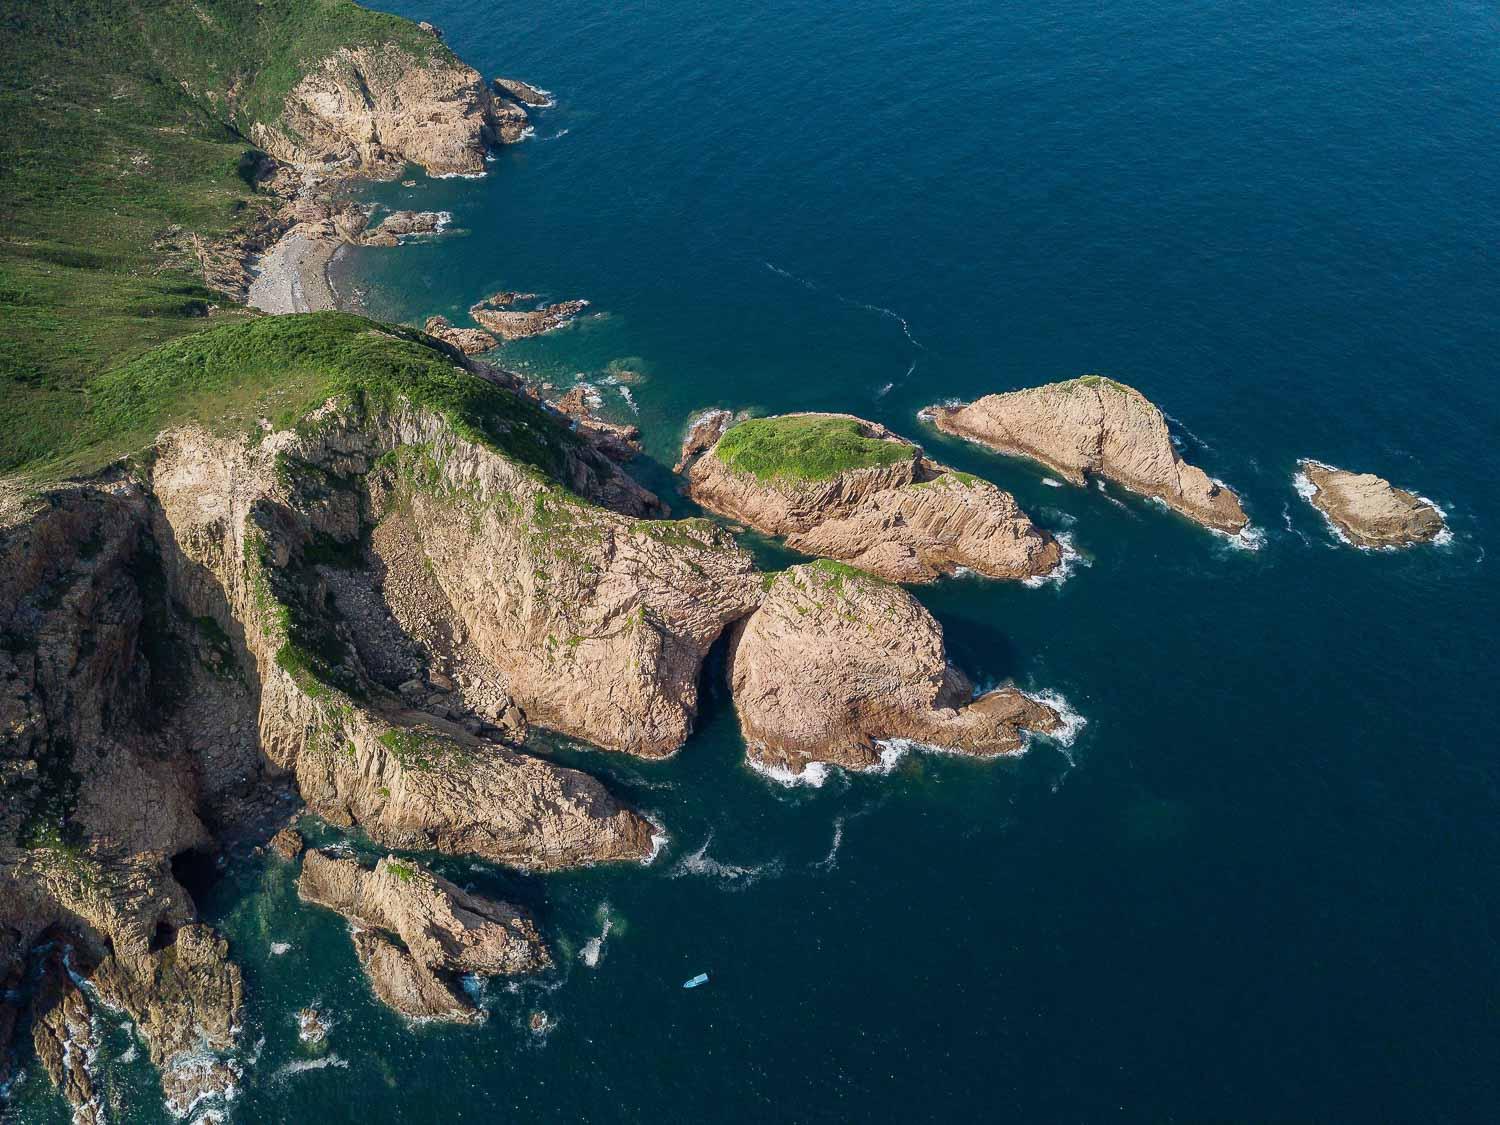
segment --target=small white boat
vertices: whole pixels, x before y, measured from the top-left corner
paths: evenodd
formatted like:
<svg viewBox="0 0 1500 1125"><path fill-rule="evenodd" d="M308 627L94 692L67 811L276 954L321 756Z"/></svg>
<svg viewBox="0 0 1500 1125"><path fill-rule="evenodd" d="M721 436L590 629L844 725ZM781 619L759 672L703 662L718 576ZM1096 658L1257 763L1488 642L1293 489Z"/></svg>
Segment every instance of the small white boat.
<svg viewBox="0 0 1500 1125"><path fill-rule="evenodd" d="M709 978L708 973L701 973L683 983L682 988L687 989L696 988L708 982Z"/></svg>

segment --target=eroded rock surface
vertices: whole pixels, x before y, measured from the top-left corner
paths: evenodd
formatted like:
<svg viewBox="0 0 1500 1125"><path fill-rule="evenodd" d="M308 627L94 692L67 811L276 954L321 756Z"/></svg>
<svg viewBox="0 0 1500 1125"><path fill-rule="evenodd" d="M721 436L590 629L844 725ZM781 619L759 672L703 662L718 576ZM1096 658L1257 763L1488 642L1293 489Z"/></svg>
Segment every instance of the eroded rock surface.
<svg viewBox="0 0 1500 1125"><path fill-rule="evenodd" d="M511 975L539 972L552 962L531 917L514 906L470 894L413 862L386 856L370 871L351 860L312 850L306 855L298 889L302 899L338 911L361 928L354 936L356 951L378 998L408 1018L469 1022L482 1017L455 981L460 974Z"/></svg>
<svg viewBox="0 0 1500 1125"><path fill-rule="evenodd" d="M466 355L476 355L492 350L499 344L495 337L481 329L454 326L444 317L437 315L429 318L424 325L424 329L428 334L456 347Z"/></svg>
<svg viewBox="0 0 1500 1125"><path fill-rule="evenodd" d="M1144 395L1129 386L1098 376L1085 377L1035 388L986 396L968 404L931 406L920 412L940 429L1001 452L1037 460L1079 486L1092 476L1111 480L1132 491L1160 500L1176 511L1212 529L1234 536L1249 523L1235 492L1179 458L1163 415Z"/></svg>
<svg viewBox="0 0 1500 1125"><path fill-rule="evenodd" d="M878 424L844 415L790 415L787 419L842 420L857 428L862 437L889 444L901 454L889 463L851 468L811 479L793 474L759 474L741 469L723 455L726 437L735 434L726 411L702 415L690 429L679 464L686 464L689 495L704 507L784 539L798 551L846 562L892 581L925 582L964 568L995 578L1023 578L1047 574L1057 567L1063 555L1056 539L1034 526L1010 495L980 478L954 472L924 456L921 449ZM741 421L740 426L754 426L782 419Z"/></svg>
<svg viewBox="0 0 1500 1125"><path fill-rule="evenodd" d="M1310 459L1299 461L1298 491L1325 516L1345 541L1363 548L1402 547L1431 541L1444 532L1445 525L1442 513L1433 503L1409 491L1395 487L1388 481L1373 474L1348 472Z"/></svg>
<svg viewBox="0 0 1500 1125"><path fill-rule="evenodd" d="M503 293L487 298L471 307L469 311L477 323L504 340L514 340L532 337L560 328L576 318L590 303L585 300L571 300L545 305L537 309L521 310L508 307L530 295Z"/></svg>
<svg viewBox="0 0 1500 1125"><path fill-rule="evenodd" d="M730 653L730 675L734 701L753 763L781 775L799 775L815 762L865 770L881 764L882 740L907 740L982 757L1021 750L1024 730L1047 732L1058 728L1059 716L1052 708L1007 687L975 698L970 680L948 661L941 628L924 607L903 589L840 564L821 561L792 568L770 579L766 599L737 634Z"/></svg>
<svg viewBox="0 0 1500 1125"><path fill-rule="evenodd" d="M408 210L399 210L388 213L377 225L366 230L361 239L362 245L389 247L398 246L405 238L440 234L452 220L448 212L423 212Z"/></svg>
<svg viewBox="0 0 1500 1125"><path fill-rule="evenodd" d="M482 174L488 144L518 139L513 101L500 105L478 73L435 42L424 59L393 43L340 49L317 63L291 90L279 120L252 124L250 138L279 161L314 167L351 166L379 174L393 175L407 162L419 164L433 175Z"/></svg>

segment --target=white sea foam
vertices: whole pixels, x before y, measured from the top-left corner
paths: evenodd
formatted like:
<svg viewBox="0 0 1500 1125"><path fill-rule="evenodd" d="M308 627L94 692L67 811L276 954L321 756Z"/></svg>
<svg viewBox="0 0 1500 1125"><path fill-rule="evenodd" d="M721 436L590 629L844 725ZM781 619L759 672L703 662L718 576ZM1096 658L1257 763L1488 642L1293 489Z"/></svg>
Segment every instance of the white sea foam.
<svg viewBox="0 0 1500 1125"><path fill-rule="evenodd" d="M1199 446L1205 449L1213 449L1211 445L1205 441L1178 419L1164 411L1163 416L1171 425L1179 430ZM1174 443L1180 445L1176 435L1172 435Z"/></svg>
<svg viewBox="0 0 1500 1125"><path fill-rule="evenodd" d="M271 1076L272 1081L280 1081L300 1073L328 1068L346 1069L349 1065L348 1061L335 1054L330 1054L320 1058L308 1060L294 1060L279 1067Z"/></svg>
<svg viewBox="0 0 1500 1125"><path fill-rule="evenodd" d="M650 839L651 849L647 856L642 859L642 866L650 866L659 856L669 840L669 836L663 824L649 814L646 814L646 818L654 830Z"/></svg>
<svg viewBox="0 0 1500 1125"><path fill-rule="evenodd" d="M547 137L541 138L539 139L543 141L552 141L560 139L566 136L570 133L570 129L564 128Z"/></svg>
<svg viewBox="0 0 1500 1125"><path fill-rule="evenodd" d="M1050 583L1060 586L1080 567L1092 567L1092 561L1084 556L1076 549L1073 536L1068 532L1059 532L1055 537L1061 549L1061 558L1053 570L1043 575L1028 576L1022 580L1022 584L1029 588L1039 588Z"/></svg>
<svg viewBox="0 0 1500 1125"><path fill-rule="evenodd" d="M830 870L837 866L837 856L843 839L845 819L842 815L833 820L833 835L829 851L822 859L813 864L815 868Z"/></svg>
<svg viewBox="0 0 1500 1125"><path fill-rule="evenodd" d="M745 762L751 769L787 788L804 786L812 788L821 788L827 780L832 768L828 763L818 762L808 762L801 771L794 772L784 766L765 763L755 757L753 751L746 751Z"/></svg>
<svg viewBox="0 0 1500 1125"><path fill-rule="evenodd" d="M1418 500L1430 506L1438 515L1442 523L1442 528L1439 532L1430 542L1435 546L1446 546L1454 542L1454 536L1449 525L1448 511L1432 500L1424 496L1418 495Z"/></svg>
<svg viewBox="0 0 1500 1125"><path fill-rule="evenodd" d="M1061 489L1066 486L1062 482L1051 477L1045 477L1041 480L1044 486Z"/></svg>
<svg viewBox="0 0 1500 1125"><path fill-rule="evenodd" d="M775 861L750 867L720 862L707 854L713 837L711 832L699 850L683 857L671 874L674 879L688 875L720 879L744 886L748 886L769 875L779 874L782 868L781 861Z"/></svg>
<svg viewBox="0 0 1500 1125"><path fill-rule="evenodd" d="M1102 478L1096 478L1095 481L1096 488L1101 495L1112 504L1123 509L1127 509L1127 505L1109 493ZM1160 499L1152 497L1148 499Z"/></svg>
<svg viewBox="0 0 1500 1125"><path fill-rule="evenodd" d="M126 1050L119 1055L117 1061L123 1064L128 1064L134 1061L137 1057L138 1053L138 1048L133 1042Z"/></svg>
<svg viewBox="0 0 1500 1125"><path fill-rule="evenodd" d="M633 413L639 414L639 407L629 387L619 384L616 388L621 397Z"/></svg>
<svg viewBox="0 0 1500 1125"><path fill-rule="evenodd" d="M876 392L876 398L883 397L893 389L894 383L892 382L887 382L880 387Z"/></svg>
<svg viewBox="0 0 1500 1125"><path fill-rule="evenodd" d="M1025 737L1027 745L1034 739L1044 739L1055 744L1071 764L1073 760L1070 751L1083 727L1087 725L1087 719L1073 707L1064 696L1053 690L1038 692L1022 692L1028 698L1052 708L1059 715L1060 727L1050 733L1026 732Z"/></svg>
<svg viewBox="0 0 1500 1125"><path fill-rule="evenodd" d="M613 925L613 919L609 904L606 900L600 906L598 912L602 925L601 932L596 936L587 940L580 951L580 958L588 968L597 967L606 941Z"/></svg>
<svg viewBox="0 0 1500 1125"><path fill-rule="evenodd" d="M1247 523L1238 533L1232 534L1214 529L1209 529L1222 538L1234 549L1255 552L1261 550L1267 541L1266 533L1261 529Z"/></svg>
<svg viewBox="0 0 1500 1125"><path fill-rule="evenodd" d="M484 171L474 173L463 173L453 172L436 174L431 178L438 179L450 179L454 178L473 179L480 179L485 177L488 173Z"/></svg>
<svg viewBox="0 0 1500 1125"><path fill-rule="evenodd" d="M275 956L280 956L286 954L291 948L290 943L282 942L273 942L269 947L271 954Z"/></svg>

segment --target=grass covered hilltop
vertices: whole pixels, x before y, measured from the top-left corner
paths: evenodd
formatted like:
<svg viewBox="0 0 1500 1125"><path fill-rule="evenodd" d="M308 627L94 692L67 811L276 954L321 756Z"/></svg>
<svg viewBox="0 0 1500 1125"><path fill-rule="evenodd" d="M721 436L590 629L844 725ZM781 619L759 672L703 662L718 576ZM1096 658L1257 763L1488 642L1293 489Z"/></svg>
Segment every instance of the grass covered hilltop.
<svg viewBox="0 0 1500 1125"><path fill-rule="evenodd" d="M164 422L189 411L216 417L223 388L242 401L245 380L216 377L197 387L189 380L155 388L151 410L120 409L120 374L125 363L161 342L248 315L205 284L205 258L218 243L251 236L270 208L267 196L253 187L262 156L247 139L254 122L278 122L286 94L310 65L343 46L392 43L416 57L452 57L445 46L404 19L369 11L345 0L27 0L0 8L0 392L7 409L0 437L0 475L20 469L80 470L102 464L139 436L147 415ZM247 340L225 331L213 337L225 360L247 351Z"/></svg>
<svg viewBox="0 0 1500 1125"><path fill-rule="evenodd" d="M730 428L719 440L714 453L728 468L755 476L759 480L781 479L807 481L825 480L854 469L884 466L911 459L916 454L910 445L866 436L856 419L822 415L795 415L783 417L745 420Z"/></svg>

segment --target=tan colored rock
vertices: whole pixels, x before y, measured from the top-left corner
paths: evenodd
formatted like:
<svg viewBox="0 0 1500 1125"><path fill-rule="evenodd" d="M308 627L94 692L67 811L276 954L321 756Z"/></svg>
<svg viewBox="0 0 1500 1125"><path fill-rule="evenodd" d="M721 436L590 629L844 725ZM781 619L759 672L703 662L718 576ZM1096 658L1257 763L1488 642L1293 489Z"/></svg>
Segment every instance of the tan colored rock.
<svg viewBox="0 0 1500 1125"><path fill-rule="evenodd" d="M531 918L517 908L467 893L415 863L386 856L372 872L350 860L315 851L307 855L298 886L302 899L339 911L365 931L356 937L356 949L379 998L409 1018L469 1021L481 1016L452 981L457 974L512 975L538 972L552 963Z"/></svg>
<svg viewBox="0 0 1500 1125"><path fill-rule="evenodd" d="M1394 487L1389 481L1369 473L1359 474L1335 468L1310 459L1299 461L1298 492L1324 515L1343 540L1362 548L1401 547L1435 540L1445 529L1443 514L1433 503L1411 492Z"/></svg>
<svg viewBox="0 0 1500 1125"><path fill-rule="evenodd" d="M498 95L507 96L527 106L535 108L547 108L554 104L550 93L523 81L509 78L498 77L493 80L495 91Z"/></svg>
<svg viewBox="0 0 1500 1125"><path fill-rule="evenodd" d="M479 75L434 41L433 50L422 59L393 44L371 47L343 48L315 64L293 88L278 120L252 123L250 138L277 159L309 167L351 167L378 174L394 174L406 162L420 164L431 174L483 174L487 144L519 139L514 117L520 107L511 102L499 105Z"/></svg>
<svg viewBox="0 0 1500 1125"><path fill-rule="evenodd" d="M1023 747L1023 731L1050 732L1060 725L1055 710L1008 687L974 698L971 682L947 660L941 628L924 607L903 589L838 563L819 562L790 568L770 580L766 599L738 633L730 654L730 679L751 762L780 776L799 775L817 762L860 770L880 766L883 740L906 740L978 756L1014 753Z"/></svg>
<svg viewBox="0 0 1500 1125"><path fill-rule="evenodd" d="M691 429L683 450L690 496L706 508L786 540L789 546L806 553L842 561L893 581L927 582L965 568L992 578L1026 578L1048 574L1060 564L1063 552L1054 538L1033 525L1009 494L978 478L955 472L926 458L921 449L878 424L845 415L791 415L787 418L840 418L856 424L863 436L893 444L904 452L895 463L846 470L828 479L765 478L733 468L719 455L724 433L730 432L723 411L700 418ZM694 460L692 449L703 450Z"/></svg>
<svg viewBox="0 0 1500 1125"><path fill-rule="evenodd" d="M1176 511L1212 529L1233 535L1246 528L1248 520L1235 493L1177 455L1163 414L1137 390L1101 376L1088 376L1035 388L987 396L965 405L928 407L919 414L943 430L1006 454L1037 460L1079 486L1091 477L1107 478L1132 491L1160 500Z"/></svg>
<svg viewBox="0 0 1500 1125"><path fill-rule="evenodd" d="M460 349L466 355L475 355L492 350L498 345L498 340L490 334L480 329L454 326L445 318L439 315L428 318L424 326L424 331L433 336Z"/></svg>
<svg viewBox="0 0 1500 1125"><path fill-rule="evenodd" d="M736 418L729 410L705 410L691 420L673 471L680 474L696 457L712 448Z"/></svg>
<svg viewBox="0 0 1500 1125"><path fill-rule="evenodd" d="M295 828L288 826L277 832L270 841L270 847L272 851L285 861L290 862L295 860L301 853L304 846L303 838Z"/></svg>
<svg viewBox="0 0 1500 1125"><path fill-rule="evenodd" d="M470 314L481 326L507 341L533 337L559 328L574 320L590 303L584 300L568 300L529 310L500 309L492 307L490 300L470 307Z"/></svg>
<svg viewBox="0 0 1500 1125"><path fill-rule="evenodd" d="M390 213L376 226L366 229L360 240L362 245L380 247L395 247L407 238L440 234L451 221L452 217L448 212L423 212L408 210L398 210Z"/></svg>

